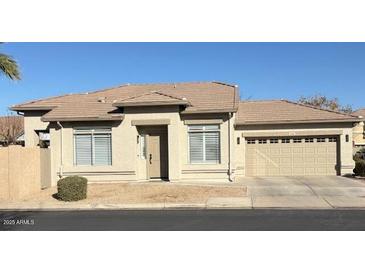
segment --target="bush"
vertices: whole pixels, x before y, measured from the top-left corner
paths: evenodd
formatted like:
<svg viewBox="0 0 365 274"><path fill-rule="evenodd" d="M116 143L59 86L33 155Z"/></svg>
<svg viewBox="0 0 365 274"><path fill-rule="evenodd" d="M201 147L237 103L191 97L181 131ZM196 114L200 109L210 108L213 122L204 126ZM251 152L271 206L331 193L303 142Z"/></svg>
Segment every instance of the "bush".
<svg viewBox="0 0 365 274"><path fill-rule="evenodd" d="M87 195L87 179L83 177L77 176L71 176L60 179L57 183L57 188L58 192L57 194L57 198L63 201L76 201L84 199L86 199Z"/></svg>
<svg viewBox="0 0 365 274"><path fill-rule="evenodd" d="M356 165L354 171L354 172L356 176L360 176L365 177L365 160L358 160L357 162L356 160Z"/></svg>

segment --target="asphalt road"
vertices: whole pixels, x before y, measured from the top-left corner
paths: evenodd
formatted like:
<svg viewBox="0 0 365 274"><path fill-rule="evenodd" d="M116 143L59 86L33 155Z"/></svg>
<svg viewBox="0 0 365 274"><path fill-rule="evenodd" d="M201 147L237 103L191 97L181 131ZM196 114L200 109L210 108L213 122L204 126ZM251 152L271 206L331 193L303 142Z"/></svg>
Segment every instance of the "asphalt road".
<svg viewBox="0 0 365 274"><path fill-rule="evenodd" d="M0 230L24 230L47 231L141 231L324 231L365 231L365 210L249 210L149 210L139 211L135 210L121 211L60 211L18 212L0 212Z"/></svg>

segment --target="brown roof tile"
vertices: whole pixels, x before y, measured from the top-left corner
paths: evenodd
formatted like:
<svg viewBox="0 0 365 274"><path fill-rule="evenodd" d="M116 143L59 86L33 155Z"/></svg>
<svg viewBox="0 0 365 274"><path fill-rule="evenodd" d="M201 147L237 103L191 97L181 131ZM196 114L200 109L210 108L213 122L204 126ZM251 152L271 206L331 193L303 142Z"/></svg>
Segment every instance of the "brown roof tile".
<svg viewBox="0 0 365 274"><path fill-rule="evenodd" d="M197 113L202 112L225 112L237 110L239 97L237 87L232 85L216 82L198 82L194 83L146 84L129 84L93 92L66 95L38 100L12 106L12 110L24 111L34 109L53 109L44 116L44 120L56 120L64 117L69 119L83 117L90 119L97 117L101 119L111 118L113 112L117 112L119 109L112 104L129 100L133 101L144 100L146 104L148 99L155 102L164 98L163 102L176 100L181 103L184 97L189 104L184 112L188 113L193 112ZM160 96L148 95L152 91L157 91Z"/></svg>
<svg viewBox="0 0 365 274"><path fill-rule="evenodd" d="M190 105L186 98L183 97L181 98L161 92L157 91L151 91L141 95L133 96L130 97L125 99L116 101L113 105L114 106L138 106L159 105Z"/></svg>
<svg viewBox="0 0 365 274"><path fill-rule="evenodd" d="M364 109L360 109L354 112L353 115L360 116L364 117L365 119L365 107Z"/></svg>
<svg viewBox="0 0 365 274"><path fill-rule="evenodd" d="M239 107L236 118L236 125L253 124L294 123L318 122L343 121L350 121L348 122L359 120L355 116L335 111L325 110L310 106L284 100L269 100L265 101L243 101L239 103Z"/></svg>

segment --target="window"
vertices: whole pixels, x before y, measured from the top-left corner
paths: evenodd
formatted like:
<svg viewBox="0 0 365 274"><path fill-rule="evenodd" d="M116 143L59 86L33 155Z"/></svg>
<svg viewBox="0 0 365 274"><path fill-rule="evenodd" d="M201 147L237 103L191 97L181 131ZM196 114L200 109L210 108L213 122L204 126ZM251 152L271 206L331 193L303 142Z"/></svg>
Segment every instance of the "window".
<svg viewBox="0 0 365 274"><path fill-rule="evenodd" d="M146 159L147 152L146 149L146 135L141 135L139 136L140 148L140 158L142 159Z"/></svg>
<svg viewBox="0 0 365 274"><path fill-rule="evenodd" d="M294 138L296 139L293 139L293 143L302 143L302 139L298 138Z"/></svg>
<svg viewBox="0 0 365 274"><path fill-rule="evenodd" d="M283 139L282 138L281 143L290 143L290 139Z"/></svg>
<svg viewBox="0 0 365 274"><path fill-rule="evenodd" d="M273 144L277 144L278 143L278 139L270 139L270 143Z"/></svg>
<svg viewBox="0 0 365 274"><path fill-rule="evenodd" d="M308 143L313 143L314 142L314 138L305 138L305 142Z"/></svg>
<svg viewBox="0 0 365 274"><path fill-rule="evenodd" d="M256 140L254 139L248 139L247 142L247 144L256 144Z"/></svg>
<svg viewBox="0 0 365 274"><path fill-rule="evenodd" d="M265 139L259 139L258 142L260 144L266 144L267 142L267 140Z"/></svg>
<svg viewBox="0 0 365 274"><path fill-rule="evenodd" d="M320 143L326 142L326 138L317 138L317 142Z"/></svg>
<svg viewBox="0 0 365 274"><path fill-rule="evenodd" d="M219 125L192 125L188 127L189 143L189 147L190 163L212 163L212 164L220 162L220 130Z"/></svg>
<svg viewBox="0 0 365 274"><path fill-rule="evenodd" d="M330 142L337 142L337 138L335 137L331 137L327 140Z"/></svg>
<svg viewBox="0 0 365 274"><path fill-rule="evenodd" d="M111 146L111 129L75 129L74 132L74 161L75 165L112 165Z"/></svg>

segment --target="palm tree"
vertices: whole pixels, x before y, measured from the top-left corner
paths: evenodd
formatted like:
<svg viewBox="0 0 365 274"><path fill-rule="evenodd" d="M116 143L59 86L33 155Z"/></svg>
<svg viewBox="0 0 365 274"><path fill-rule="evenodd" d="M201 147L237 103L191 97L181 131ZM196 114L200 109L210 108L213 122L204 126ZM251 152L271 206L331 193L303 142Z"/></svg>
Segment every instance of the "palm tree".
<svg viewBox="0 0 365 274"><path fill-rule="evenodd" d="M12 80L19 80L21 79L20 76L19 68L15 60L10 56L3 54L0 53L0 74L4 74L4 75Z"/></svg>

